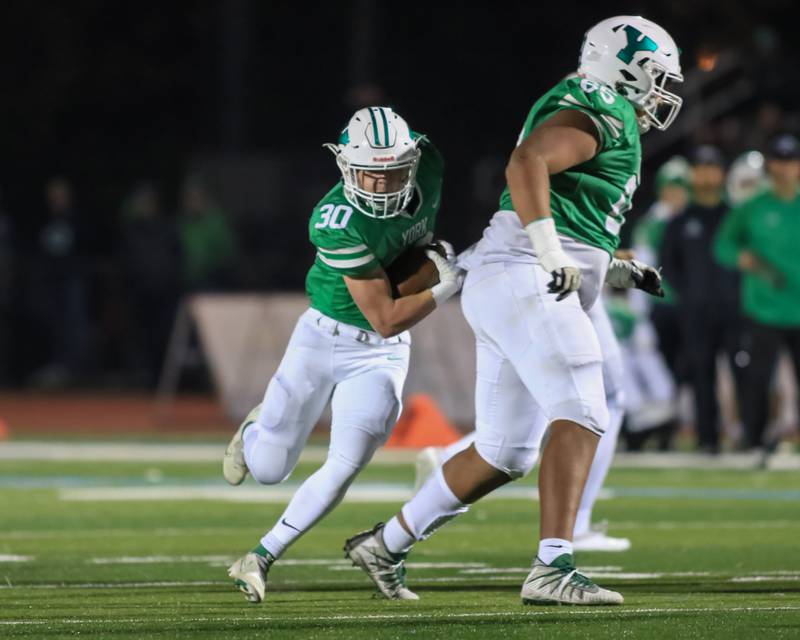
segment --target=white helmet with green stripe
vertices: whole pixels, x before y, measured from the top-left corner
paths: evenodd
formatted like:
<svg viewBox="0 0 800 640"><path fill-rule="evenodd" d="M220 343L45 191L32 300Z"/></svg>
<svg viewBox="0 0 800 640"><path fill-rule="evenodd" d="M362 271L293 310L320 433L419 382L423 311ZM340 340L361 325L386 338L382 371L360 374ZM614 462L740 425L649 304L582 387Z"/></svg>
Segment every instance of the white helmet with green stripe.
<svg viewBox="0 0 800 640"><path fill-rule="evenodd" d="M345 197L358 210L368 216L376 218L389 218L401 214L413 195L416 171L421 153L418 147L421 137L413 138L409 127L405 120L388 107L368 107L359 110L352 116L338 143L324 145L336 154L337 163L342 173ZM365 184L364 174L381 174L371 181L374 191Z"/></svg>
<svg viewBox="0 0 800 640"><path fill-rule="evenodd" d="M683 82L679 58L680 52L671 36L660 26L640 16L618 16L601 21L587 31L581 49L579 64L579 74L609 86L630 101L637 110L640 131L647 131L651 126L664 131L676 118L682 104L682 99L667 89L668 83Z"/></svg>

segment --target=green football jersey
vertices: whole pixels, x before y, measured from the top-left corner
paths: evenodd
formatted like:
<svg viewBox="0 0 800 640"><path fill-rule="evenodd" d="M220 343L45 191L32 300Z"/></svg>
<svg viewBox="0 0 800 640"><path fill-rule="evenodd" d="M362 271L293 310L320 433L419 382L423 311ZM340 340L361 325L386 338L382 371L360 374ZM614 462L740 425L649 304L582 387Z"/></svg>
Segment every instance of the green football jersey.
<svg viewBox="0 0 800 640"><path fill-rule="evenodd" d="M350 204L345 196L342 183L338 183L314 208L309 223L310 240L317 250L315 261L307 275L306 290L311 302L311 307L336 320L368 330L374 330L354 302L342 276L359 276L380 267L387 268L407 247L432 240L437 214L440 204L444 165L443 158L433 144L424 139L420 144L421 156L416 175L416 188L406 212L388 219L375 219L361 213Z"/></svg>
<svg viewBox="0 0 800 640"><path fill-rule="evenodd" d="M641 159L640 135L634 108L627 100L610 88L587 79L571 76L560 82L534 104L527 117L518 144L526 138L532 130L559 111L574 108L590 117L598 129L601 142L597 155L590 160L561 173L550 176L551 211L558 232L582 242L613 253L619 243L619 232L624 220L624 214L630 209L632 196L639 183ZM509 189L507 185L501 196L500 205L501 210L514 210Z"/></svg>

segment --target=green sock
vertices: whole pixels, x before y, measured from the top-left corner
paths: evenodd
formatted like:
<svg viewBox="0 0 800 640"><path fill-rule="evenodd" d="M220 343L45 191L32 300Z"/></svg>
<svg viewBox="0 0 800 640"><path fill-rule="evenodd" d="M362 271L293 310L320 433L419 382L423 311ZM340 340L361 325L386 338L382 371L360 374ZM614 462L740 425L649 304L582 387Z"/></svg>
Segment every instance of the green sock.
<svg viewBox="0 0 800 640"><path fill-rule="evenodd" d="M263 545L259 543L251 552L256 554L267 559L270 564L274 562L276 559Z"/></svg>

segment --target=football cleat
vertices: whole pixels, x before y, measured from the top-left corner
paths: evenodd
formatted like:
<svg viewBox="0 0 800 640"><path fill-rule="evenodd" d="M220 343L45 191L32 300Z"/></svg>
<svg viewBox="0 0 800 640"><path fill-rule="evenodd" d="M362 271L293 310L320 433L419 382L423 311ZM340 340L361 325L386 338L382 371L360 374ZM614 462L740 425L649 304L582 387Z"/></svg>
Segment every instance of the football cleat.
<svg viewBox="0 0 800 640"><path fill-rule="evenodd" d="M561 554L548 566L537 557L534 561L531 571L523 583L521 594L522 604L545 605L559 604L572 605L615 605L622 604L624 600L620 593L602 588L576 569L571 554Z"/></svg>
<svg viewBox="0 0 800 640"><path fill-rule="evenodd" d="M244 444L243 439L243 435L246 428L257 421L261 405L259 403L246 417L237 430L226 448L223 461L223 476L228 483L235 486L241 484L247 476L248 471L245 460L243 448Z"/></svg>
<svg viewBox="0 0 800 640"><path fill-rule="evenodd" d="M228 575L233 578L236 585L245 595L247 600L252 603L259 603L263 601L265 596L267 577L271 563L268 559L251 551L239 559L228 569Z"/></svg>
<svg viewBox="0 0 800 640"><path fill-rule="evenodd" d="M440 460L442 448L430 446L422 449L416 458L415 465L415 477L414 492L416 493L422 486L428 478L441 464Z"/></svg>
<svg viewBox="0 0 800 640"><path fill-rule="evenodd" d="M351 560L354 566L360 567L370 578L385 598L395 600L419 600L418 596L407 588L405 582L405 560L406 554L393 554L386 549L382 536L384 524L379 522L372 530L360 532L346 541L344 547L345 557Z"/></svg>

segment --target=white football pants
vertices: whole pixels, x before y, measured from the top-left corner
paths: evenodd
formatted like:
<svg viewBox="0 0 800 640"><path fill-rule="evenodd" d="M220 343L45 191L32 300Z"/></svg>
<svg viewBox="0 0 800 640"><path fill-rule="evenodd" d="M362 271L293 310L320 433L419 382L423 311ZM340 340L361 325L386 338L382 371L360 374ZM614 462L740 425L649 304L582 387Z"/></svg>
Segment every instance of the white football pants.
<svg viewBox="0 0 800 640"><path fill-rule="evenodd" d="M535 465L541 440L548 425L559 418L573 421L600 436L607 430L609 420L603 381L602 356L597 334L584 308L592 308L602 285L609 259L604 251L582 245L580 253L570 254L581 267L583 281L581 290L561 301L546 290L551 277L539 264L502 262L483 264L469 271L462 291L462 309L476 336L477 369L476 374L476 450L490 464L515 479L524 475Z"/></svg>
<svg viewBox="0 0 800 640"><path fill-rule="evenodd" d="M300 317L283 358L266 391L257 422L245 431L245 459L250 473L260 484L275 484L283 481L291 474L309 435L330 399L332 416L330 442L327 459L320 469L301 485L276 527L264 539L267 548L275 557L340 502L351 483L388 437L401 411L401 395L409 364L410 338L408 331L386 340L375 333L338 322L311 308Z"/></svg>
<svg viewBox="0 0 800 640"><path fill-rule="evenodd" d="M611 465L615 451L618 437L625 411L623 390L624 372L622 352L601 299L597 301L587 313L595 329L603 358L602 370L609 415L609 423L606 432L601 436L581 499L574 531L575 537L587 533L590 529L593 508ZM475 439L475 431L445 448L440 458L441 465L457 453L467 448ZM546 431L546 419L540 411L535 417L537 421L533 429L541 437L533 454L535 464L541 445L541 438Z"/></svg>

